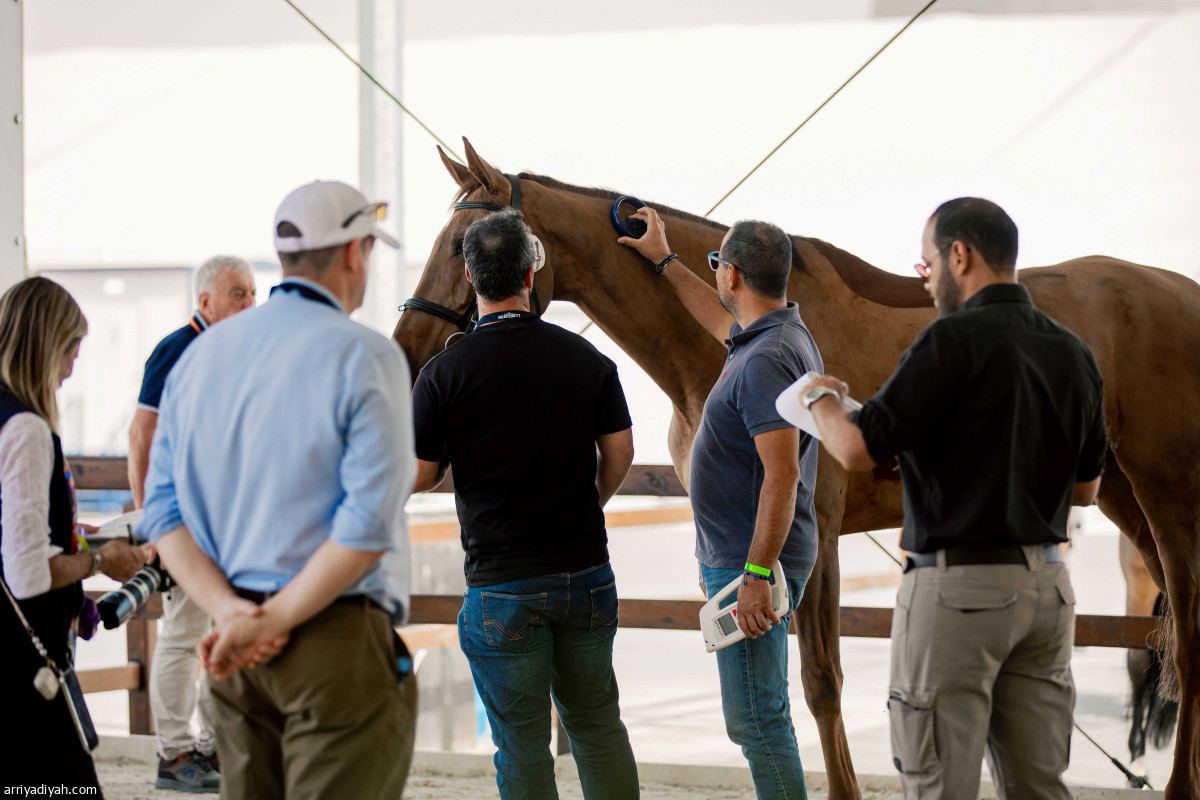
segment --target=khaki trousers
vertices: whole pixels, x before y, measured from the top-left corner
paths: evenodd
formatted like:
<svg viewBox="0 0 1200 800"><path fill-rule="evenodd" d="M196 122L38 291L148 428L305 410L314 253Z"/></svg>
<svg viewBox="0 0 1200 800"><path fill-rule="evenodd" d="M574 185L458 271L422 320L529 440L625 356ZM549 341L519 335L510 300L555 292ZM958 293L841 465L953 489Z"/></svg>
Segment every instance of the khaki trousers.
<svg viewBox="0 0 1200 800"><path fill-rule="evenodd" d="M907 800L973 800L978 797L982 760L986 754L1000 800L1069 800L1071 795L1060 778L1068 763L1075 692L1070 666L1074 634L1074 597L1067 570L1062 563L1047 564L1041 547L1026 547L1027 565L995 565L945 566L944 551L939 554L939 566L910 569L903 576L893 620L889 709L893 757Z"/></svg>
<svg viewBox="0 0 1200 800"><path fill-rule="evenodd" d="M262 667L244 671L212 685L217 725L217 747L222 771L221 794L222 800L316 800L320 798L372 798L397 800L403 791L412 756L416 714L415 675L398 685L390 617L382 609L364 599L337 602L294 631L283 652Z"/></svg>
<svg viewBox="0 0 1200 800"><path fill-rule="evenodd" d="M207 671L198 675L199 661L196 651L197 644L211 630L211 621L205 611L177 585L163 595L163 614L151 668L150 683L150 697L160 757L168 762L182 753L195 749L210 756L214 748L212 701ZM195 711L198 715L200 733L194 738L189 724Z"/></svg>

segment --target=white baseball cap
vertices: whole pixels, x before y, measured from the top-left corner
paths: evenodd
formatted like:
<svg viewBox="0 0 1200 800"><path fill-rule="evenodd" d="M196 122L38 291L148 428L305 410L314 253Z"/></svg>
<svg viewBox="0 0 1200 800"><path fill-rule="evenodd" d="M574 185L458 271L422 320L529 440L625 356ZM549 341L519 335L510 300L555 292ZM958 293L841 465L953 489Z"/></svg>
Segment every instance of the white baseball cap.
<svg viewBox="0 0 1200 800"><path fill-rule="evenodd" d="M324 249L369 236L373 236L394 248L399 248L399 241L378 227L377 222L386 217L387 202L371 202L358 190L342 182L318 180L295 189L283 201L276 212L274 238L277 252L292 253Z"/></svg>

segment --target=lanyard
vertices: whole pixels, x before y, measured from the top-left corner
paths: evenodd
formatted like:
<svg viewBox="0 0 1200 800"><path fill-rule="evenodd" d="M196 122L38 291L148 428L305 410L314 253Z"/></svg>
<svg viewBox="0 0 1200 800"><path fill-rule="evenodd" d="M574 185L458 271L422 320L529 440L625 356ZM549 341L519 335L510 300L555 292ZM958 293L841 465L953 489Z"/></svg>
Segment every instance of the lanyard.
<svg viewBox="0 0 1200 800"><path fill-rule="evenodd" d="M484 316L477 321L476 328L486 325L490 323L520 319L537 319L538 315L530 311L523 311L511 310L492 313Z"/></svg>
<svg viewBox="0 0 1200 800"><path fill-rule="evenodd" d="M295 293L306 299L327 305L340 311L335 303L320 292L315 290L310 287L303 284L297 283L284 282L272 288L269 294L273 295L277 291L288 293Z"/></svg>

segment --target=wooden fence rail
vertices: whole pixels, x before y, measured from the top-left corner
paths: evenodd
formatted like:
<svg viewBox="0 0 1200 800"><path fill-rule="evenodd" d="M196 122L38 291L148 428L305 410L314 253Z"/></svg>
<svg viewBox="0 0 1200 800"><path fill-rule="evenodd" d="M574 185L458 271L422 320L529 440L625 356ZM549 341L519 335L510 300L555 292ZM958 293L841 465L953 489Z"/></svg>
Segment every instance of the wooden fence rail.
<svg viewBox="0 0 1200 800"><path fill-rule="evenodd" d="M153 733L153 722L149 705L148 678L156 640L156 621L162 614L161 595L155 595L127 625L127 665L79 672L79 676L84 692L129 690L130 733ZM1101 615L1076 615L1076 646L1142 648L1158 623L1157 618ZM680 630L699 630L698 612L703 602L696 600L656 600L632 598L620 600L619 621L620 627ZM128 489L125 458L73 457L69 458L77 489L114 490ZM686 495L672 467L665 465L634 465L618 493L624 495L681 496ZM892 608L845 607L840 608L840 633L847 637L886 638L890 636ZM409 620L414 624L455 624L462 601L462 595L413 595ZM453 491L451 477L438 491Z"/></svg>

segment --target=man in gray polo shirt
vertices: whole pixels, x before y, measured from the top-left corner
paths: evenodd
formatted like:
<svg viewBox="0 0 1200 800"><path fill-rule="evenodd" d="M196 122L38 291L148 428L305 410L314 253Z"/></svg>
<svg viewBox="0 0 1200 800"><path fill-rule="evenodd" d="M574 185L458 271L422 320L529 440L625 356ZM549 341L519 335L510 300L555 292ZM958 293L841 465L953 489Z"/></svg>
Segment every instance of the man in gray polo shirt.
<svg viewBox="0 0 1200 800"><path fill-rule="evenodd" d="M743 580L737 594L737 620L748 638L717 652L724 715L728 734L747 756L759 799L806 798L803 774L791 718L787 686L787 635L790 613L779 618L770 607L770 585L776 560L782 565L794 609L799 602L817 556L817 528L813 501L818 453L815 440L786 423L775 410L775 397L807 371L824 372L819 352L794 303L785 300L792 255L791 239L775 225L757 221L738 221L724 237L720 250L709 255L709 265L716 274L716 291L682 264L667 243L664 223L653 209L641 208L633 215L647 223L647 233L638 239L623 237L617 240L641 253L672 286L693 317L730 350L725 368L710 393L692 446L689 491L697 529L696 552L706 593L710 597L736 578Z"/></svg>

